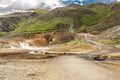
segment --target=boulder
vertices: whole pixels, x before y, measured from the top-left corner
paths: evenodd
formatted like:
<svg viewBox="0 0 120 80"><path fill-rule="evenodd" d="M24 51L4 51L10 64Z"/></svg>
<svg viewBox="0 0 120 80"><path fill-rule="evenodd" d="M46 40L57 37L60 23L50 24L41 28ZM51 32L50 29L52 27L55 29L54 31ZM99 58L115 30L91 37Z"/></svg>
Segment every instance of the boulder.
<svg viewBox="0 0 120 80"><path fill-rule="evenodd" d="M60 32L58 33L54 33L52 36L52 41L50 42L55 43L64 43L74 39L74 34L67 32Z"/></svg>
<svg viewBox="0 0 120 80"><path fill-rule="evenodd" d="M102 61L108 58L106 57L108 56L102 55L97 55L93 57L93 59L98 61Z"/></svg>

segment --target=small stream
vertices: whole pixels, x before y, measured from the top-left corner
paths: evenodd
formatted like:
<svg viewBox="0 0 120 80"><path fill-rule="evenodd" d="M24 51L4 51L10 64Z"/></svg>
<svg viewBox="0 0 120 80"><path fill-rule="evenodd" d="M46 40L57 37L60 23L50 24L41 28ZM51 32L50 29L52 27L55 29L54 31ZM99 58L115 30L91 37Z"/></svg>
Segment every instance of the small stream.
<svg viewBox="0 0 120 80"><path fill-rule="evenodd" d="M113 62L120 63L120 60L105 60L105 62Z"/></svg>
<svg viewBox="0 0 120 80"><path fill-rule="evenodd" d="M81 54L74 54L77 56L84 59L89 60L95 60L94 57L93 59L93 55L85 53ZM97 60L95 61L99 61L110 62L120 63L120 59L104 59L102 60Z"/></svg>

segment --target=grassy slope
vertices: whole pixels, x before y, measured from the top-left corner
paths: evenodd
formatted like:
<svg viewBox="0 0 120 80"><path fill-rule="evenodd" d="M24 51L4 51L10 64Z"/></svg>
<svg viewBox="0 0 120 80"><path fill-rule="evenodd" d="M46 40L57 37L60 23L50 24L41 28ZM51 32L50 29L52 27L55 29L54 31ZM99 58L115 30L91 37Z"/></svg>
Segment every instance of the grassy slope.
<svg viewBox="0 0 120 80"><path fill-rule="evenodd" d="M59 8L51 11L39 9L29 9L34 11L37 12L37 15L30 15L29 17L25 17L21 18L21 22L20 20L17 25L12 23L11 21L10 27L11 25L11 29L14 31L12 32L21 32L28 31L32 32L41 31L47 31L52 29L54 30L56 29L56 25L60 23L64 24L68 24L70 29L72 25L72 29L73 29L77 32L86 32L88 30L100 29L104 29L105 26L99 26L101 27L97 26L97 25L113 14L113 10L112 12L111 7L110 5L107 5L99 3L91 3L93 4L89 4L82 6L76 5L76 4L65 7ZM66 27L66 30L67 31L70 31L68 30L67 29ZM15 30L13 29L12 28L15 28ZM105 25L107 25L106 23Z"/></svg>
<svg viewBox="0 0 120 80"><path fill-rule="evenodd" d="M112 44L120 44L120 28L119 30L120 25L113 27L108 29L104 31L100 34L95 37L95 40L105 43Z"/></svg>
<svg viewBox="0 0 120 80"><path fill-rule="evenodd" d="M93 4L85 5L85 7L86 7L93 11L97 13L97 14L92 16L88 15L83 16L83 20L82 20L84 24L83 25L81 28L81 29L85 28L85 30L86 30L85 26L86 27L89 29L93 29L97 28L93 26L96 25L101 22L108 17L112 15L112 11L111 11L110 7L107 6L107 5L99 3L91 3Z"/></svg>
<svg viewBox="0 0 120 80"><path fill-rule="evenodd" d="M18 32L27 31L34 31L32 32L37 31L42 31L53 30L51 29L55 30L55 27L57 23L61 23L68 24L72 23L72 19L68 18L64 18L59 17L55 18L45 21L47 20L40 20L42 19L36 20L34 21L29 24L25 25L24 23L24 19L21 23L19 23L20 28L19 26L14 32Z"/></svg>
<svg viewBox="0 0 120 80"><path fill-rule="evenodd" d="M104 31L115 26L120 25L120 14L119 16L120 12L120 2L115 2L117 3L112 3L107 5L105 10L103 11L101 10L97 10L101 13L102 12L103 13L107 13L104 19L99 22L99 23L95 25L90 29L94 30L92 29L99 31Z"/></svg>
<svg viewBox="0 0 120 80"><path fill-rule="evenodd" d="M39 30L43 31L44 30L55 29L56 24L61 23L65 24L69 24L69 26L72 22L73 23L73 27L77 30L75 31L81 32L79 31L83 32L87 30L85 29L90 29L90 26L92 26L100 22L107 17L111 15L111 13L110 9L106 7L106 5L95 3L85 6L82 7L70 6L65 7L54 10L46 14L43 14L45 15L41 17L44 19L39 18L34 20L34 18L31 20L33 20L30 24L26 23L30 21L30 19L26 20L22 19L24 20L20 23L19 24L20 27L15 30L14 32L29 31L34 31ZM38 9L37 11L39 11ZM87 12L88 11L90 12Z"/></svg>
<svg viewBox="0 0 120 80"><path fill-rule="evenodd" d="M97 13L97 14L92 16L86 15L83 17L83 20L84 24L89 25L89 26L97 23L100 22L107 17L111 15L111 10L110 9L105 6L107 5L100 5L98 6L97 4L93 4L95 6L93 6L89 9L91 10ZM91 4L91 5L92 5L92 4Z"/></svg>

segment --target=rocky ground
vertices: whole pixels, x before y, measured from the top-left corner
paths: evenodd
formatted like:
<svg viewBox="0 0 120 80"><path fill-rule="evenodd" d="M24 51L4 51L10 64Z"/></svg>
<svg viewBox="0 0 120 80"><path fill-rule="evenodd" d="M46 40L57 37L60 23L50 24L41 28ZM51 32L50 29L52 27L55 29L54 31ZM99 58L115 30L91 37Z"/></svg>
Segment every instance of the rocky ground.
<svg viewBox="0 0 120 80"><path fill-rule="evenodd" d="M62 57L58 57L49 59L33 59L23 60L25 59L19 60L0 60L0 79L3 80L36 80L114 80L118 80L120 75L119 69L117 70L109 67L105 67L107 66L98 62L90 61L83 59L77 56L60 56Z"/></svg>
<svg viewBox="0 0 120 80"><path fill-rule="evenodd" d="M1 40L1 43L4 43L4 45L3 44L1 45L0 54L0 80L45 80L114 80L118 80L120 75L120 70L119 66L120 66L119 62L113 61L110 59L116 59L119 61L118 55L120 51L119 49L109 45L102 43L90 40L92 38L87 34L82 34L77 34L76 38L66 43L60 44L51 44L49 47L51 48L48 50L44 50L36 51L37 54L29 54L29 50L20 49L18 50L10 49L3 46L9 46L7 45L12 42L12 43L16 42L17 43L22 39L18 39L8 40L10 41ZM99 61L94 60L94 57L99 54L101 58L101 56L107 56L107 60L99 62ZM57 37L58 38L54 37L59 43L61 39L63 40L61 41L66 41L65 38L61 37L61 38ZM27 39L26 43L28 41Z"/></svg>

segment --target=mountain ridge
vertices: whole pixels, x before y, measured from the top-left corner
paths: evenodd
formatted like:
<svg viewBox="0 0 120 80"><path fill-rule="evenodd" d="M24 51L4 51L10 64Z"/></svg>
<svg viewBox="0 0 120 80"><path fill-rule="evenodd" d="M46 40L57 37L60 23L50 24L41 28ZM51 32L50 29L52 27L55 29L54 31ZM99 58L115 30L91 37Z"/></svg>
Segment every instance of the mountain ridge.
<svg viewBox="0 0 120 80"><path fill-rule="evenodd" d="M120 9L120 4L119 2L115 2L115 3L106 4L100 3L93 3L82 6L75 4L71 4L65 7L56 8L56 9L49 11L50 10L36 9L28 9L34 12L29 13L25 13L28 15L23 14L24 15L15 16L15 14L21 14L23 13L14 13L10 15L5 15L5 16L0 18L1 19L0 30L1 34L3 32L16 32L14 33L23 32L33 32L33 33L37 31L41 32L44 31L65 31L69 32L72 28L72 31L79 32L84 32L96 34L100 33L105 30L114 26L119 25L119 15L120 11L117 9ZM17 23L17 19L13 20L9 18L13 17L11 18L17 18L19 19ZM115 23L112 25L111 25L107 22ZM8 21L7 21L3 19L8 18ZM2 21L2 20L5 21L5 25ZM6 27L6 25L7 23L9 27ZM5 28L9 30L5 30L2 28ZM116 18L118 18L117 22L116 19ZM12 27L13 29L10 28Z"/></svg>

